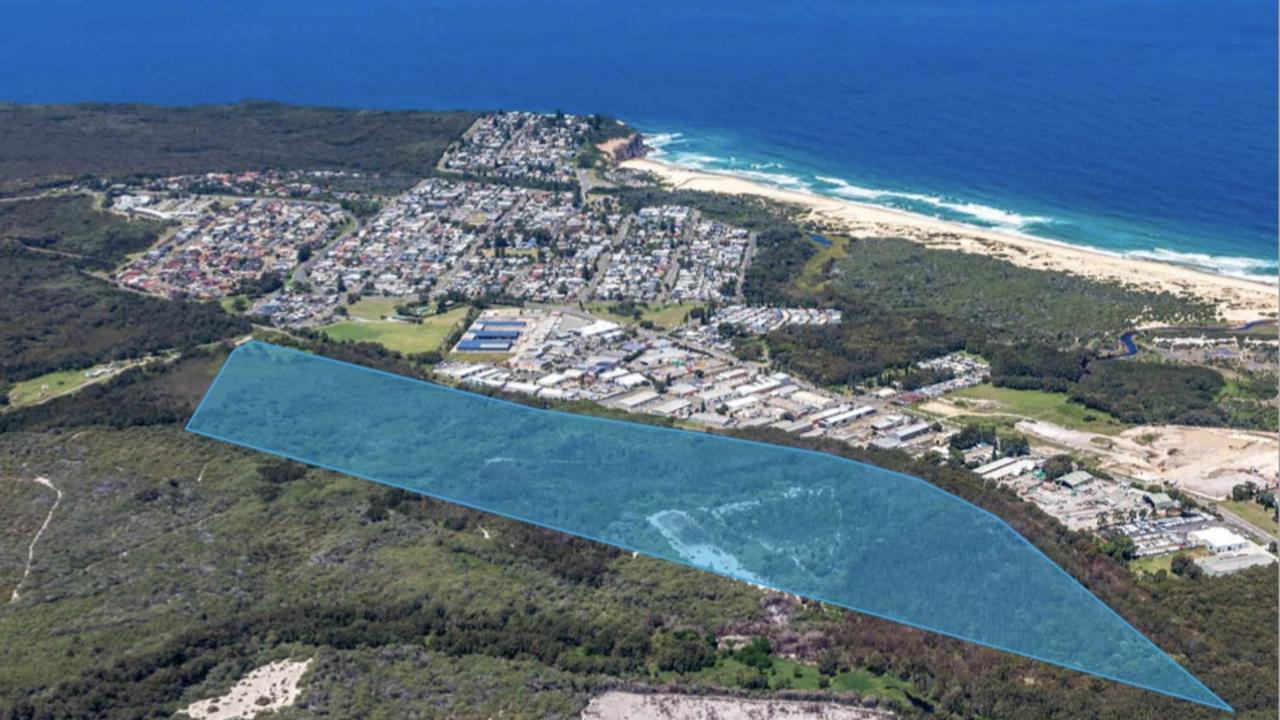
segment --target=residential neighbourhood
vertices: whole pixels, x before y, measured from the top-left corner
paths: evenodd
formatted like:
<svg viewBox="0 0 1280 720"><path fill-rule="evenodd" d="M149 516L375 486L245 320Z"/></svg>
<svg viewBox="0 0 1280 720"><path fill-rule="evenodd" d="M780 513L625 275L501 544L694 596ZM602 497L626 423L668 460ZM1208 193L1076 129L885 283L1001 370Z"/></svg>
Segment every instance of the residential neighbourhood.
<svg viewBox="0 0 1280 720"><path fill-rule="evenodd" d="M555 186L566 186L574 182L574 158L591 128L587 118L561 114L543 114L528 112L503 112L487 116L475 124L441 161L441 169L466 175Z"/></svg>
<svg viewBox="0 0 1280 720"><path fill-rule="evenodd" d="M354 197L359 194L341 190L345 185L358 185L379 178L376 174L345 171L297 171L263 170L255 171L207 173L193 175L177 175L145 180L140 183L140 188L150 194L163 193L169 195L231 195L296 199L318 199L328 196L341 197L346 196Z"/></svg>
<svg viewBox="0 0 1280 720"><path fill-rule="evenodd" d="M622 237L613 245L603 277L594 287L593 296L601 300L629 300L646 302L658 300L689 301L720 301L736 295L741 273L749 262L750 234L744 230L701 218L693 208L667 205L643 208L624 222Z"/></svg>
<svg viewBox="0 0 1280 720"><path fill-rule="evenodd" d="M436 178L423 181L412 190L385 203L379 213L317 255L305 268L306 284L255 305L255 311L293 327L330 321L342 294L463 299L502 298L552 303L586 300L649 302L717 302L732 298L749 263L750 232L698 217L698 212L686 207L645 208L628 216L580 206L573 193Z"/></svg>
<svg viewBox="0 0 1280 720"><path fill-rule="evenodd" d="M183 226L171 237L145 253L118 272L115 279L123 286L167 297L220 298L238 293L246 283L253 284L269 274L284 276L299 262L300 254L322 247L337 236L346 220L346 215L337 206L277 200L242 199L226 203L215 202L192 222Z"/></svg>

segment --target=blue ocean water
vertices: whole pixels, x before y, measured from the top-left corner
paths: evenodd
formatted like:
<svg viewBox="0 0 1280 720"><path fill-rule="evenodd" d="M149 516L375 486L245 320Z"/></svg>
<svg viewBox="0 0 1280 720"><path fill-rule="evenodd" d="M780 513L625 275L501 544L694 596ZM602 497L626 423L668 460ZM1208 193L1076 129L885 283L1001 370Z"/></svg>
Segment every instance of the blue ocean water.
<svg viewBox="0 0 1280 720"><path fill-rule="evenodd" d="M751 0L596 2L581 0L282 0L262 3L52 0L0 0L0 99L31 102L87 100L192 103L267 98L303 103L386 108L521 108L612 113L663 136L667 160L753 175L766 181L1243 275L1274 278L1277 271L1277 9L1273 0L807 0L786 3Z"/></svg>
<svg viewBox="0 0 1280 720"><path fill-rule="evenodd" d="M920 479L828 454L701 433L537 409L254 341L233 351L189 422L191 432L636 551L1222 709L1230 707L999 518Z"/></svg>

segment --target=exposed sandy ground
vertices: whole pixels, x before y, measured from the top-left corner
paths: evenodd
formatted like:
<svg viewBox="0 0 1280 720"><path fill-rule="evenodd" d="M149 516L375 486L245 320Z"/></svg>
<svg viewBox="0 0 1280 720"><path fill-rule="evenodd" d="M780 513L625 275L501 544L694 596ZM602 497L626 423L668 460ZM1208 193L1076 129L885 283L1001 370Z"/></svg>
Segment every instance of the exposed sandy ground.
<svg viewBox="0 0 1280 720"><path fill-rule="evenodd" d="M1062 271L1180 294L1190 292L1216 305L1225 321L1240 322L1276 316L1280 309L1280 296L1276 285L1213 274L1170 264L1130 258L1038 239L1013 232L984 229L869 204L777 188L728 175L684 169L655 160L637 159L622 163L623 167L650 172L675 188L759 196L807 208L811 219L836 226L846 233L871 237L902 237L936 247L995 256L1024 267Z"/></svg>
<svg viewBox="0 0 1280 720"><path fill-rule="evenodd" d="M259 667L245 676L224 695L192 703L183 712L198 720L246 720L262 713L270 712L288 707L294 703L301 692L300 681L313 660L309 659L301 661L283 660Z"/></svg>
<svg viewBox="0 0 1280 720"><path fill-rule="evenodd" d="M944 417L951 417L974 414L974 409L968 407L961 408L949 401L934 399L922 403L917 407L922 411ZM982 412L998 412L1001 407L993 401L970 398L965 398L965 401Z"/></svg>
<svg viewBox="0 0 1280 720"><path fill-rule="evenodd" d="M645 694L611 691L592 699L581 715L582 720L882 720L894 716L888 712L813 701L765 700L702 697L670 694Z"/></svg>
<svg viewBox="0 0 1280 720"><path fill-rule="evenodd" d="M56 493L56 498L40 528L36 533L28 547L28 555L21 580L11 593L10 603L17 602L20 598L20 590L30 573L34 561L36 545L49 525L63 497L63 492L44 476L34 478L32 481L48 488Z"/></svg>
<svg viewBox="0 0 1280 720"><path fill-rule="evenodd" d="M1229 496L1232 486L1250 480L1262 485L1274 485L1280 477L1280 443L1274 434L1228 429L1173 426L1147 426L1132 428L1112 437L1071 430L1040 422L1022 421L1016 427L1031 436L1081 451L1100 455L1102 468L1148 482L1156 481L1171 482L1186 490L1208 498L1221 499Z"/></svg>
<svg viewBox="0 0 1280 720"><path fill-rule="evenodd" d="M1232 486L1250 479L1261 484L1274 484L1280 474L1280 446L1275 435L1258 432L1210 428L1165 427L1137 428L1125 432L1120 436L1130 439L1142 438L1145 433L1154 433L1158 436L1146 447L1152 453L1154 469L1163 477L1194 493L1217 499L1229 497Z"/></svg>

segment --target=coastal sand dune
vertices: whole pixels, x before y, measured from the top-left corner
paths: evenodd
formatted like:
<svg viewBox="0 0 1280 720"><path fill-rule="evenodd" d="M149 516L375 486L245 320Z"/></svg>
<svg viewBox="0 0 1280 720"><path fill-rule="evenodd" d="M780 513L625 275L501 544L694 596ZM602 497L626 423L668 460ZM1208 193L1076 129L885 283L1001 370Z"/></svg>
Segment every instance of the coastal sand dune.
<svg viewBox="0 0 1280 720"><path fill-rule="evenodd" d="M592 699L581 716L582 720L886 720L894 716L885 711L814 701L750 699L666 694L646 694L612 691Z"/></svg>
<svg viewBox="0 0 1280 720"><path fill-rule="evenodd" d="M194 720L248 720L260 714L273 712L291 706L301 693L301 680L311 664L311 658L300 661L282 660L257 668L241 679L225 695L194 702L181 711Z"/></svg>
<svg viewBox="0 0 1280 720"><path fill-rule="evenodd" d="M1182 266L1133 258L1043 240L1013 232L980 228L885 207L824 196L814 193L778 188L730 175L682 168L653 159L634 159L622 163L622 167L649 172L673 188L756 196L803 207L810 220L853 235L868 237L900 237L935 247L995 256L1024 267L1073 273L1134 286L1197 296L1217 306L1223 320L1234 323L1277 316L1280 306L1277 285L1209 273Z"/></svg>

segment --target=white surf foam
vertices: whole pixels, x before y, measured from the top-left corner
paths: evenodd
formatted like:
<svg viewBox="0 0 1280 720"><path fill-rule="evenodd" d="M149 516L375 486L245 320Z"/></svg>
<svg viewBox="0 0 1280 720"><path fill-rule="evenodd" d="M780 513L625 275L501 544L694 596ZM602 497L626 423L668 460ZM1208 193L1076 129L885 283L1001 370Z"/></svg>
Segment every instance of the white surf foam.
<svg viewBox="0 0 1280 720"><path fill-rule="evenodd" d="M907 201L965 216L982 223L1006 229L1022 229L1030 225L1051 222L1047 217L1021 214L989 206L918 193L882 190L854 185L840 178L828 176L817 176L818 180L833 187L828 190L831 194L850 199L872 202ZM965 220L947 215L947 219Z"/></svg>
<svg viewBox="0 0 1280 720"><path fill-rule="evenodd" d="M997 208L974 203L939 200L936 206L955 212L967 215L1000 227L1021 229L1034 224L1041 224L1051 222L1050 218L1033 215L1025 215Z"/></svg>
<svg viewBox="0 0 1280 720"><path fill-rule="evenodd" d="M722 172L747 179L782 188L808 190L812 189L810 185L798 176L781 173L742 169L726 169Z"/></svg>
<svg viewBox="0 0 1280 720"><path fill-rule="evenodd" d="M838 177L816 175L811 182L800 176L783 172L785 165L777 162L751 162L734 158L725 159L697 152L676 150L673 146L690 144L690 140L679 132L646 135L646 143L655 149L654 156L686 169L719 172L783 189L829 195L856 201L881 204L923 214L934 214L945 219L981 226L990 226L1041 241L1090 250L1116 256L1150 260L1190 267L1227 276L1277 283L1280 270L1276 261L1268 259L1180 252L1161 248L1142 250L1119 250L1047 238L1027 231L1029 227L1056 222L1053 218L1016 212L972 202L922 193L881 189L856 185Z"/></svg>
<svg viewBox="0 0 1280 720"><path fill-rule="evenodd" d="M731 157L727 159L690 151L682 151L670 149L677 142L668 142L653 155L666 162L685 169L715 172L739 177L775 187L793 190L812 190L811 185L798 176L779 172L768 172L767 168L782 168L780 163L750 163Z"/></svg>
<svg viewBox="0 0 1280 720"><path fill-rule="evenodd" d="M668 146L682 142L684 137L682 133L676 132L670 132L666 133L661 133L645 134L643 139L645 144L651 148L658 150Z"/></svg>
<svg viewBox="0 0 1280 720"><path fill-rule="evenodd" d="M718 170L719 159L711 156L693 153L661 151L654 156L660 157L665 161L682 168L693 170Z"/></svg>
<svg viewBox="0 0 1280 720"><path fill-rule="evenodd" d="M1212 255L1205 253L1188 253L1159 248L1122 252L1124 256L1192 267L1224 275L1246 279L1277 283L1277 274L1280 270L1277 261L1257 258Z"/></svg>

